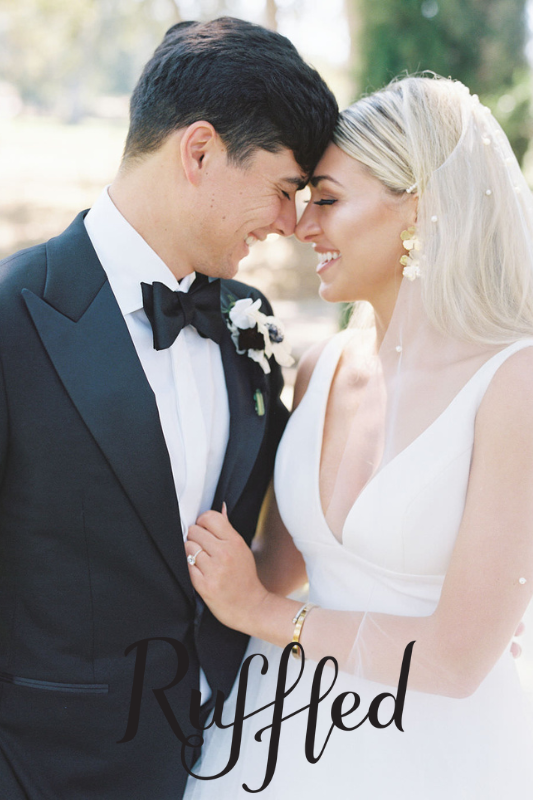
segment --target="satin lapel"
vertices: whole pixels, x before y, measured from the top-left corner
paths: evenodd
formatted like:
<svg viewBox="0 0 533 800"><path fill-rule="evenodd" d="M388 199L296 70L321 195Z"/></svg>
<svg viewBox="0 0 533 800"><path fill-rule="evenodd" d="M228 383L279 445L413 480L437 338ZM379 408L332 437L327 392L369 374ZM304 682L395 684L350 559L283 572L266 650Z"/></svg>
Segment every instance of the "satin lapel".
<svg viewBox="0 0 533 800"><path fill-rule="evenodd" d="M220 510L223 500L227 504L230 514L243 491L256 460L264 435L269 403L269 383L261 367L246 355L237 353L234 343L228 330L220 345L228 395L230 415L230 427L229 440L213 505L216 510ZM265 407L265 414L259 415L256 410L254 396L257 389L261 392Z"/></svg>
<svg viewBox="0 0 533 800"><path fill-rule="evenodd" d="M80 241L75 262L66 263L69 248L62 246L61 236L50 245L47 281L43 300L28 290L23 290L24 300L43 344L65 388L124 489L161 554L191 600L194 596L184 552L179 511L168 453L161 428L155 397L143 371L127 328L109 284L92 248L82 221L74 237ZM79 317L83 304L85 298L85 308ZM67 268L69 275L61 275ZM80 249L85 260L80 260Z"/></svg>

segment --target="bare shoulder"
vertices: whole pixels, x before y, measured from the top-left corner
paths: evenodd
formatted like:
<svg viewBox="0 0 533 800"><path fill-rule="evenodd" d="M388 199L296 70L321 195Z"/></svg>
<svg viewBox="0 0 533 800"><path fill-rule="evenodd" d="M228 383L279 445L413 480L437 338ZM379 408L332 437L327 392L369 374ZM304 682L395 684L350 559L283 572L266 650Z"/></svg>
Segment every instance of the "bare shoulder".
<svg viewBox="0 0 533 800"><path fill-rule="evenodd" d="M293 410L297 407L306 392L313 372L320 356L328 342L334 337L330 337L312 346L306 350L299 361L297 374L295 382L294 391Z"/></svg>
<svg viewBox="0 0 533 800"><path fill-rule="evenodd" d="M522 349L508 357L496 372L486 392L479 409L476 422L476 434L486 435L494 441L506 442L510 437L523 446L528 442L533 444L533 346Z"/></svg>

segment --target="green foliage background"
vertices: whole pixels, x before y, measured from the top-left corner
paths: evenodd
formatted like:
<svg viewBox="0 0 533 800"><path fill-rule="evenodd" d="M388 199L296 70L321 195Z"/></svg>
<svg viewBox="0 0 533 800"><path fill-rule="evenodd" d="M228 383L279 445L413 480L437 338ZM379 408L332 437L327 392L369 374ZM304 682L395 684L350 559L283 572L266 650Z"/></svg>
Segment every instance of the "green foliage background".
<svg viewBox="0 0 533 800"><path fill-rule="evenodd" d="M520 161L527 150L532 130L529 69L525 52L527 36L526 12L527 0L400 0L348 0L354 7L361 21L357 62L354 68L355 82L362 92L369 92L384 85L397 75L428 70L462 81L490 107L504 128Z"/></svg>

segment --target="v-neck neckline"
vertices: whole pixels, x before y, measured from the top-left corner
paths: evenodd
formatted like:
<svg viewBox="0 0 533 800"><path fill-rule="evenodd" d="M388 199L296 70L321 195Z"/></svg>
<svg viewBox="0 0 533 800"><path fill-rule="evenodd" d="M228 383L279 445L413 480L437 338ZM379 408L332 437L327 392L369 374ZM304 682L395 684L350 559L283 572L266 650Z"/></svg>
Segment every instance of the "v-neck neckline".
<svg viewBox="0 0 533 800"><path fill-rule="evenodd" d="M336 350L334 354L333 363L329 363L330 375L327 387L325 387L321 410L318 420L317 462L315 466L314 477L314 487L319 516L324 528L335 543L343 547L347 521L352 515L359 502L378 478L384 473L403 456L415 446L443 419L450 409L456 405L475 379L492 361L517 345L526 341L530 343L522 346L533 346L533 340L520 340L509 345L487 359L473 374L450 402L436 418L404 448L381 468L381 464L364 485L352 504L345 518L342 528L340 540L332 531L326 519L322 504L320 488L320 472L322 460L325 421L335 374L346 343L346 331L342 331L331 340L321 353L316 365L315 371L319 368L320 362L325 360L330 350L330 345L336 344Z"/></svg>

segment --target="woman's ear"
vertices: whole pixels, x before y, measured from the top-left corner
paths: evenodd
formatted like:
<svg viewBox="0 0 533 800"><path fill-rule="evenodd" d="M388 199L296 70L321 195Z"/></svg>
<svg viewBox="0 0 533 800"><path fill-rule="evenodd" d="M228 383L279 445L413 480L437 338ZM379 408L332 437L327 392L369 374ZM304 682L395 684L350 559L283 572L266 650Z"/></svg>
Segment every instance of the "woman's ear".
<svg viewBox="0 0 533 800"><path fill-rule="evenodd" d="M405 195L406 209L405 207L406 214L406 218L408 222L407 228L412 226L416 225L418 212L418 203L419 201L418 194Z"/></svg>
<svg viewBox="0 0 533 800"><path fill-rule="evenodd" d="M185 177L193 186L197 186L207 172L207 167L219 150L221 145L220 139L214 127L208 121L197 121L186 128L182 135L180 142L180 154Z"/></svg>

